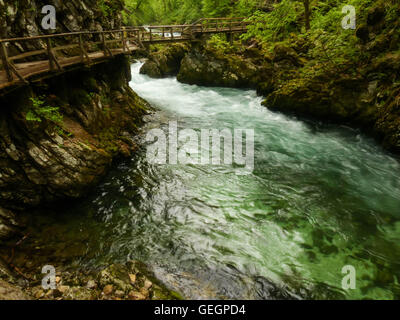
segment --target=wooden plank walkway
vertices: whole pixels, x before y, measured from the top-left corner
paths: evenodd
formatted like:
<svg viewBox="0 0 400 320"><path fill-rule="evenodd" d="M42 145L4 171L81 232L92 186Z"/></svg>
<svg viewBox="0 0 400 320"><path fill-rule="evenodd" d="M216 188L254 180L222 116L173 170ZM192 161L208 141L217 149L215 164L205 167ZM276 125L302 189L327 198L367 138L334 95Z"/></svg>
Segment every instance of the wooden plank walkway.
<svg viewBox="0 0 400 320"><path fill-rule="evenodd" d="M150 44L179 42L180 41L196 41L202 34L229 33L229 34L246 32L248 23L242 18L210 18L202 19L191 25L170 25L124 28L119 30L103 31L88 31L8 39L0 39L0 54L2 64L0 70L0 94L19 86L29 84L29 82L41 80L67 71L73 68L100 63L115 56L123 54L130 54ZM11 56L9 55L10 47L17 48L27 41L37 49ZM52 43L58 41L66 44L56 46ZM26 62L28 58L33 61Z"/></svg>

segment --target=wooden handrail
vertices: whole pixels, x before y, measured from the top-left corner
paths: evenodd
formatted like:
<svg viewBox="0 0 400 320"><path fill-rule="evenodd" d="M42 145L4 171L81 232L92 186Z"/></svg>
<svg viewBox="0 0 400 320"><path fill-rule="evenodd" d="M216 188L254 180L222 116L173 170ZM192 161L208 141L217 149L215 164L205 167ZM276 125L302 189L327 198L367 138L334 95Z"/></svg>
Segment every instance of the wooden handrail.
<svg viewBox="0 0 400 320"><path fill-rule="evenodd" d="M0 43L3 42L17 42L24 41L37 40L49 38L55 38L72 36L87 35L99 34L106 33L104 34L116 33L124 31L129 31L144 30L144 28L137 27L133 28L127 27L129 28L123 29L110 30L100 31L84 31L65 33L59 33L48 35L42 35L27 37L10 38L6 39L0 39Z"/></svg>
<svg viewBox="0 0 400 320"><path fill-rule="evenodd" d="M115 30L91 31L82 31L23 37L0 39L0 55L2 68L0 72L9 83L13 83L19 79L21 82L28 83L23 75L30 77L33 73L28 70L23 71L27 64L16 65L14 61L27 59L35 56L47 56L49 69L42 72L52 71L57 72L63 71L63 66L79 63L92 63L93 59L103 59L113 57L114 54L127 54L139 48L145 48L144 43L154 43L184 41L194 41L196 35L204 33L223 33L246 32L248 23L244 18L234 17L230 18L201 18L192 24L170 25L133 26ZM11 57L8 49L9 44L38 40L34 50L15 54ZM68 55L68 50L79 49L79 55ZM0 89L10 84L4 84L4 80L0 80ZM34 61L43 63L47 61L34 59ZM28 59L31 62L27 65L32 65L32 59ZM59 53L63 52L64 56Z"/></svg>
<svg viewBox="0 0 400 320"><path fill-rule="evenodd" d="M56 38L74 36L88 35L101 34L108 34L133 31L145 31L145 28L151 29L172 28L180 28L184 27L188 28L200 25L202 21L221 21L244 20L245 18L234 17L232 18L202 18L196 21L195 23L187 25L188 24L178 25L166 25L148 26L126 27L123 29L108 30L100 31L97 30L93 31L83 31L64 33L58 33L47 35L40 35L28 37L22 37L12 38L0 39L0 43L9 42L13 42L28 41L44 39L51 38Z"/></svg>

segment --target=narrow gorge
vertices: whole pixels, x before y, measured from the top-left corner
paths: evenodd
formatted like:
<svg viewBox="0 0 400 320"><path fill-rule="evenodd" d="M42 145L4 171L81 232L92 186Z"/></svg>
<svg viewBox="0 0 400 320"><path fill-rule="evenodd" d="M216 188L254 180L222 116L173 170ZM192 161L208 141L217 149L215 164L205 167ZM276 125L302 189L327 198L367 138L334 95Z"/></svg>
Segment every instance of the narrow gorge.
<svg viewBox="0 0 400 320"><path fill-rule="evenodd" d="M0 299L67 300L260 300L291 299L335 300L350 299L399 300L400 222L400 4L396 1L350 1L357 11L357 27L344 29L341 25L343 1L311 1L311 16L304 15L303 1L238 1L233 4L184 0L162 5L155 1L92 0L52 1L28 0L10 2L0 1L0 39L39 37L38 41L9 41L5 49L10 57L38 50L41 58L48 54L49 72L0 91ZM71 34L92 31L72 50L63 36L51 38L53 47L61 46L53 63L80 55L82 63L51 71L52 49L44 35ZM41 8L48 3L57 9L57 31L41 30ZM357 287L350 290L343 288L343 268L350 266L356 270ZM43 287L43 266L55 267L55 289ZM230 147L218 152L219 163L212 152L210 163L202 163L205 153L209 159L213 132L218 134L218 147ZM253 146L250 172L247 164L235 162L238 143L241 157ZM151 145L165 141L165 149L153 156L166 162L150 161ZM250 144L235 141L237 130L254 133ZM102 59L92 61L83 48L94 43ZM112 30L121 37L110 36L106 43L105 30ZM36 62L35 58L23 58L20 66ZM172 161L174 157L196 161ZM176 151L170 149L175 137Z"/></svg>

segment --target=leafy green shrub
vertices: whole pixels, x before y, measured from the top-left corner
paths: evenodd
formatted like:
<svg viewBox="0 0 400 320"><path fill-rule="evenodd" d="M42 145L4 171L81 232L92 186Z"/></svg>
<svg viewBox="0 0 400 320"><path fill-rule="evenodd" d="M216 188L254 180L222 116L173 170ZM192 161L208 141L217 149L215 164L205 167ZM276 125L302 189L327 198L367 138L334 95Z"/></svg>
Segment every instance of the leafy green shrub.
<svg viewBox="0 0 400 320"><path fill-rule="evenodd" d="M97 5L100 10L105 17L113 16L115 14L123 9L124 1L122 0L98 0L97 3Z"/></svg>
<svg viewBox="0 0 400 320"><path fill-rule="evenodd" d="M276 41L281 41L288 37L290 33L299 31L301 27L298 21L302 11L302 6L300 3L289 0L284 0L280 3L275 5L275 8L272 12L268 13L257 11L249 18L247 20L251 23L248 28L248 32L242 36L242 39L247 40L251 38L257 39L260 43L265 44Z"/></svg>
<svg viewBox="0 0 400 320"><path fill-rule="evenodd" d="M224 39L223 40L224 35L212 35L210 39L208 40L207 44L207 48L217 53L218 54L223 54L232 53L234 50L234 46Z"/></svg>

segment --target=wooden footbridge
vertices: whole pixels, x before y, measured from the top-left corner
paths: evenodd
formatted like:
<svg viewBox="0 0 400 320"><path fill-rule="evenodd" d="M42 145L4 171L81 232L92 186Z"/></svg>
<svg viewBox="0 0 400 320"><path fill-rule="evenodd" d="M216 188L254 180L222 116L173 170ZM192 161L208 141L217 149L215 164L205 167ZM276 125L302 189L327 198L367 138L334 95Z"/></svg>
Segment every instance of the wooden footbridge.
<svg viewBox="0 0 400 320"><path fill-rule="evenodd" d="M150 44L186 41L194 41L204 34L226 33L231 35L246 32L248 23L242 18L206 18L189 25L167 25L140 27L127 27L119 30L101 31L85 31L6 39L0 39L0 52L2 64L0 68L0 92L4 92L15 87L44 79L69 70L73 68L100 63L117 55L129 54L144 48Z"/></svg>

